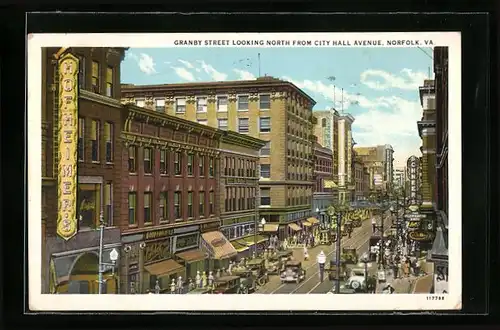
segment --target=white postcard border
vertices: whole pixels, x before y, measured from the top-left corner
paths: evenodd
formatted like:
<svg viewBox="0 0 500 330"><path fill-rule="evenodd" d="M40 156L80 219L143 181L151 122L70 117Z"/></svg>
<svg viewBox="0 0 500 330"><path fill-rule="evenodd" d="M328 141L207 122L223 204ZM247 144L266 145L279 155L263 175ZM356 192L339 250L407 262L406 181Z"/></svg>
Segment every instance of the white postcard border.
<svg viewBox="0 0 500 330"><path fill-rule="evenodd" d="M398 33L215 33L183 34L34 34L27 36L28 66L27 114L28 130L28 258L29 308L33 311L58 311L79 310L124 311L128 310L149 311L201 311L234 310L238 311L343 310L363 311L376 310L443 310L460 309L462 302L462 258L461 170L461 41L459 32L402 32ZM368 300L364 294L349 295L309 294L294 296L278 294L222 295L66 295L41 294L41 154L41 81L42 47L131 47L152 48L175 47L174 40L187 40L329 40L421 40L432 40L435 46L449 46L449 52L449 143L449 178L449 199L449 293L441 300L432 299L433 295L425 294L370 295ZM269 46L242 45L238 47L273 47ZM417 47L413 46L392 46L386 45L382 47ZM286 47L302 47L297 44ZM228 45L212 47L235 47ZM332 47L326 45L315 47Z"/></svg>

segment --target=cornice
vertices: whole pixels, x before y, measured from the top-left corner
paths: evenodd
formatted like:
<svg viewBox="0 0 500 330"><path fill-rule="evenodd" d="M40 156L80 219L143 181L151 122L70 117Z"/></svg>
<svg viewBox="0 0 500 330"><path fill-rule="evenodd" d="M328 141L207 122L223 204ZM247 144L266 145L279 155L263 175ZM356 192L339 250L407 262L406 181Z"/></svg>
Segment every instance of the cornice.
<svg viewBox="0 0 500 330"><path fill-rule="evenodd" d="M79 92L79 97L86 100L98 103L112 107L119 108L123 108L123 105L118 100L98 94L85 90L81 89Z"/></svg>
<svg viewBox="0 0 500 330"><path fill-rule="evenodd" d="M259 150L266 145L267 141L251 137L252 136L245 135L235 132L229 131L225 131L221 139L222 142L248 147L257 150Z"/></svg>

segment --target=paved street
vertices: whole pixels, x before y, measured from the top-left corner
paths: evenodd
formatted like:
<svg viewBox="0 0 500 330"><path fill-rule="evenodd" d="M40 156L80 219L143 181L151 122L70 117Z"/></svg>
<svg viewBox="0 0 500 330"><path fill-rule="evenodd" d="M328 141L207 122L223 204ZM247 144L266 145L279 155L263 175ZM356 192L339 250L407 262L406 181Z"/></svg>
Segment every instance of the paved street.
<svg viewBox="0 0 500 330"><path fill-rule="evenodd" d="M299 284L291 283L281 284L279 276L271 276L270 282L259 289L256 293L279 294L298 294L321 293L325 293L331 290L334 282L328 280L327 274L325 271L325 280L321 283L319 277L319 272L316 257L322 249L327 257L327 265L331 259L335 257L335 243L331 246L320 246L309 249L310 260L303 262L303 267L306 271L306 279ZM368 251L369 238L372 234L372 228L370 219L364 220L361 227L355 228L350 239L346 236L342 239L341 244L342 248L356 248L359 256ZM294 258L297 260L303 260L303 252L301 248L294 251ZM386 220L384 224L387 230L390 226L390 221Z"/></svg>

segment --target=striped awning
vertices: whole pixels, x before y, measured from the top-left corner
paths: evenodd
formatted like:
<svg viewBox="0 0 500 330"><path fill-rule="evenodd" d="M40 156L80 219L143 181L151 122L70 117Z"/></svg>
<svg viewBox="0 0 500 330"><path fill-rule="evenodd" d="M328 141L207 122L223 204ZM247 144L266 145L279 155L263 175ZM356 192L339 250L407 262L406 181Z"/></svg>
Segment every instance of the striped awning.
<svg viewBox="0 0 500 330"><path fill-rule="evenodd" d="M292 224L288 224L288 227L294 231L301 231L302 229L301 227L294 223L290 223Z"/></svg>
<svg viewBox="0 0 500 330"><path fill-rule="evenodd" d="M279 224L265 224L262 231L265 232L276 232L278 230Z"/></svg>
<svg viewBox="0 0 500 330"><path fill-rule="evenodd" d="M308 222L314 225L314 224L318 224L320 222L317 218L313 217L311 217L307 219Z"/></svg>
<svg viewBox="0 0 500 330"><path fill-rule="evenodd" d="M304 220L300 223L303 223L301 224L308 227L312 226L312 224L306 220Z"/></svg>
<svg viewBox="0 0 500 330"><path fill-rule="evenodd" d="M207 249L214 259L223 259L230 258L237 255L237 251L221 232L217 231L213 231L211 232L203 233L202 236L205 248Z"/></svg>

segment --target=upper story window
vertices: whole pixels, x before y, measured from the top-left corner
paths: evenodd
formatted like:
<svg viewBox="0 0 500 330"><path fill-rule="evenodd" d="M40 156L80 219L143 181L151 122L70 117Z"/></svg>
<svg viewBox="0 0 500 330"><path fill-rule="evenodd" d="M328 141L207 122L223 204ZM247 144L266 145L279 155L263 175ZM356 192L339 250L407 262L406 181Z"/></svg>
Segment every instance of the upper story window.
<svg viewBox="0 0 500 330"><path fill-rule="evenodd" d="M145 100L141 98L140 99L136 99L136 105L139 107L144 107L145 105Z"/></svg>
<svg viewBox="0 0 500 330"><path fill-rule="evenodd" d="M176 98L175 111L177 113L185 113L186 109L186 99L184 98L178 98L177 100Z"/></svg>
<svg viewBox="0 0 500 330"><path fill-rule="evenodd" d="M136 161L137 147L135 146L129 146L128 151L128 167L129 173L136 173Z"/></svg>
<svg viewBox="0 0 500 330"><path fill-rule="evenodd" d="M227 112L228 102L228 97L226 96L218 96L217 99L217 111L222 112Z"/></svg>
<svg viewBox="0 0 500 330"><path fill-rule="evenodd" d="M245 95L246 96L238 96L238 111L247 111L249 108L249 96Z"/></svg>
<svg viewBox="0 0 500 330"><path fill-rule="evenodd" d="M261 95L260 96L260 100L259 105L261 110L266 110L271 108L270 94L263 94Z"/></svg>
<svg viewBox="0 0 500 330"><path fill-rule="evenodd" d="M92 92L96 93L100 93L100 66L98 62L94 61L92 63Z"/></svg>
<svg viewBox="0 0 500 330"><path fill-rule="evenodd" d="M97 120L92 120L91 125L91 152L92 156L91 158L92 162L99 162L99 154L100 126L100 122Z"/></svg>
<svg viewBox="0 0 500 330"><path fill-rule="evenodd" d="M261 178L270 178L271 166L270 164L261 164L260 166L260 170Z"/></svg>
<svg viewBox="0 0 500 330"><path fill-rule="evenodd" d="M200 155L198 158L199 164L199 176L205 176L205 157L204 155Z"/></svg>
<svg viewBox="0 0 500 330"><path fill-rule="evenodd" d="M111 97L113 97L113 87L114 69L111 67L107 67L106 74L106 96Z"/></svg>
<svg viewBox="0 0 500 330"><path fill-rule="evenodd" d="M168 155L167 150L163 149L164 150L160 150L160 174L166 175L167 173L168 175Z"/></svg>
<svg viewBox="0 0 500 330"><path fill-rule="evenodd" d="M155 100L155 108L157 112L165 112L165 99L161 98Z"/></svg>
<svg viewBox="0 0 500 330"><path fill-rule="evenodd" d="M267 133L271 132L271 118L269 117L260 117L259 120L260 132L263 133Z"/></svg>
<svg viewBox="0 0 500 330"><path fill-rule="evenodd" d="M187 156L187 174L190 176L194 175L193 174L193 169L194 155L191 153L190 152Z"/></svg>
<svg viewBox="0 0 500 330"><path fill-rule="evenodd" d="M210 157L209 160L209 176L212 177L214 176L215 170L215 162L214 157Z"/></svg>
<svg viewBox="0 0 500 330"><path fill-rule="evenodd" d="M207 98L205 97L198 97L197 100L197 112L203 113L207 112Z"/></svg>
<svg viewBox="0 0 500 330"><path fill-rule="evenodd" d="M182 174L181 169L181 153L179 152L175 152L174 161L174 174L176 175L180 175Z"/></svg>
<svg viewBox="0 0 500 330"><path fill-rule="evenodd" d="M153 173L152 172L152 159L153 161L152 154L152 149L150 148L144 148L144 173L149 174Z"/></svg>
<svg viewBox="0 0 500 330"><path fill-rule="evenodd" d="M238 132L241 133L248 133L249 131L249 119L247 118L239 118L238 121Z"/></svg>
<svg viewBox="0 0 500 330"><path fill-rule="evenodd" d="M113 141L114 129L113 124L109 122L105 122L104 127L105 150L106 162L108 163L112 163L113 161Z"/></svg>
<svg viewBox="0 0 500 330"><path fill-rule="evenodd" d="M268 141L261 149L260 155L262 156L266 156L270 155L271 147L271 141Z"/></svg>
<svg viewBox="0 0 500 330"><path fill-rule="evenodd" d="M226 119L218 119L218 128L222 130L227 130L228 128L228 120Z"/></svg>
<svg viewBox="0 0 500 330"><path fill-rule="evenodd" d="M81 89L85 89L86 87L86 64L85 57L78 55L79 64L78 81L79 86Z"/></svg>

